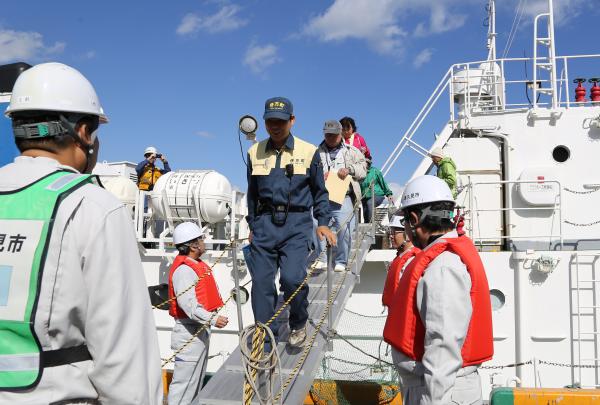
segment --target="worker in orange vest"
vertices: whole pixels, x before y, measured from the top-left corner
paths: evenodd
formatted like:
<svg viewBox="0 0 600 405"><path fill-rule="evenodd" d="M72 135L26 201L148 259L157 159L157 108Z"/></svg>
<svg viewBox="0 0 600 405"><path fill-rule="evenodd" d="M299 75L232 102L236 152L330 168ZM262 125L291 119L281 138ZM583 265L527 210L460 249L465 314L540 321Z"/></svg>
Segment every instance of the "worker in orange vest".
<svg viewBox="0 0 600 405"><path fill-rule="evenodd" d="M384 330L384 338L392 347L392 356L398 369L404 405L461 403L482 404L481 381L477 370L482 363L493 357L492 317L488 283L483 265L475 246L468 237L458 235L454 228L453 217L455 204L450 189L444 181L434 176L421 176L408 183L401 198L401 208L408 238L421 250L404 270L388 309L388 316Z"/></svg>
<svg viewBox="0 0 600 405"><path fill-rule="evenodd" d="M173 378L169 388L168 404L192 404L203 382L207 363L210 337L210 325L222 328L227 325L229 319L214 312L224 305L210 267L201 260L200 256L205 252L204 233L196 223L184 222L176 227L173 233L173 241L179 252L170 268L168 280L168 290L170 302L169 314L175 318L175 325L172 332L171 347L174 352L181 350L175 358ZM196 336L200 328L206 329Z"/></svg>
<svg viewBox="0 0 600 405"><path fill-rule="evenodd" d="M397 255L389 266L382 296L382 304L389 307L399 283L400 278L404 270L411 260L421 250L413 246L410 240L406 238L402 215L393 215L389 224L388 232L391 244L393 248L397 249Z"/></svg>

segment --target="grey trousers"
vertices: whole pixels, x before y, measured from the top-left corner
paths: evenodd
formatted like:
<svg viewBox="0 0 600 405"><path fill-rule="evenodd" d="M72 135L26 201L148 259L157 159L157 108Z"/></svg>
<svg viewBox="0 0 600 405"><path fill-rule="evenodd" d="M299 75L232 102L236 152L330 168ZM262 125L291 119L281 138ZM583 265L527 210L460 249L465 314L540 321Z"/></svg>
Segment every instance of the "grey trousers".
<svg viewBox="0 0 600 405"><path fill-rule="evenodd" d="M208 353L210 336L210 332L205 330L197 337L180 353L175 357L173 378L169 387L168 400L168 405L187 405L193 403L201 387L204 377L208 359ZM171 349L174 351L178 350L185 345L202 325L198 324L184 323L177 322L174 327L171 338Z"/></svg>
<svg viewBox="0 0 600 405"><path fill-rule="evenodd" d="M452 389L451 397L451 401L444 404L425 402L425 386L422 378L423 383L419 384L406 384L402 386L402 405L482 405L482 391L479 373L476 371L464 376L457 376L455 383Z"/></svg>

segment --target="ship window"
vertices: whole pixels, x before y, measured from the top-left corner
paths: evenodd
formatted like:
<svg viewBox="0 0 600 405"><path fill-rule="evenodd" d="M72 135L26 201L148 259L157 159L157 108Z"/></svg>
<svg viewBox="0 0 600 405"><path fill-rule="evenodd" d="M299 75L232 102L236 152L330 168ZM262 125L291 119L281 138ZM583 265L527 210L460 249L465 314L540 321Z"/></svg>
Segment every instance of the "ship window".
<svg viewBox="0 0 600 405"><path fill-rule="evenodd" d="M552 153L553 157L556 162L562 163L568 160L570 156L570 150L565 146L562 145L555 147Z"/></svg>
<svg viewBox="0 0 600 405"><path fill-rule="evenodd" d="M248 302L249 297L249 293L247 289L243 287L240 287L240 302L242 305ZM237 296L235 288L231 290L232 299L233 298L237 303Z"/></svg>
<svg viewBox="0 0 600 405"><path fill-rule="evenodd" d="M491 303L492 309L493 311L497 311L501 309L505 304L505 296L500 290L496 289L491 289L490 292Z"/></svg>

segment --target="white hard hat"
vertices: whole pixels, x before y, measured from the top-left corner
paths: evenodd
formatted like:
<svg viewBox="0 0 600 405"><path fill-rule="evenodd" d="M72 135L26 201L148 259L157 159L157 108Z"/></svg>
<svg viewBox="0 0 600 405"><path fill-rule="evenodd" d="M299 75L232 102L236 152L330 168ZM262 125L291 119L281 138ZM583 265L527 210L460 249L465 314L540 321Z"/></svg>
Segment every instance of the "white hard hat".
<svg viewBox="0 0 600 405"><path fill-rule="evenodd" d="M442 148L436 147L438 148L434 148L430 153L430 157L435 157L444 158L445 156L443 151Z"/></svg>
<svg viewBox="0 0 600 405"><path fill-rule="evenodd" d="M452 194L446 182L434 176L428 175L423 175L412 180L406 185L401 198L400 209L404 209L416 205L443 201L454 202Z"/></svg>
<svg viewBox="0 0 600 405"><path fill-rule="evenodd" d="M196 224L192 222L183 222L176 227L173 233L173 243L176 245L182 244L196 239L204 236L203 230Z"/></svg>
<svg viewBox="0 0 600 405"><path fill-rule="evenodd" d="M149 146L145 149L144 154L144 155L149 154L158 154L158 150L153 146Z"/></svg>
<svg viewBox="0 0 600 405"><path fill-rule="evenodd" d="M405 229L405 228L402 221L403 218L401 216L395 215L393 215L389 223L389 227L397 228L401 229Z"/></svg>
<svg viewBox="0 0 600 405"><path fill-rule="evenodd" d="M13 113L23 111L52 111L78 113L98 116L101 123L107 123L108 119L105 115L93 86L80 72L69 66L59 63L41 63L25 71L19 76L14 85L9 105L4 115L10 118Z"/></svg>

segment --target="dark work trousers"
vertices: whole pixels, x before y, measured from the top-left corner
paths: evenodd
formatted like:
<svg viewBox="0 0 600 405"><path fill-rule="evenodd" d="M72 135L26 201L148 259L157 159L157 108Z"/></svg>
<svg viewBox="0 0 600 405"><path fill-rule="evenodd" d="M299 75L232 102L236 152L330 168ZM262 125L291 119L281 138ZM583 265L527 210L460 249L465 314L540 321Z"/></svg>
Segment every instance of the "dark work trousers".
<svg viewBox="0 0 600 405"><path fill-rule="evenodd" d="M267 213L257 216L254 221L252 242L250 246L250 255L251 261L248 265L252 278L251 300L255 321L266 323L275 313L278 298L275 280L278 269L280 273L280 288L286 301L303 281L307 273L308 257L313 247L313 224L311 212L289 212L285 225L279 226L272 223L271 214ZM290 304L289 325L291 329L301 329L308 320L308 285L304 285ZM270 325L277 340L279 322L275 321Z"/></svg>
<svg viewBox="0 0 600 405"><path fill-rule="evenodd" d="M363 211L364 221L366 223L370 223L371 221L373 212L372 211L373 200L371 196L370 198L362 200ZM375 207L379 206L385 199L385 196L381 196L377 195L375 197Z"/></svg>

